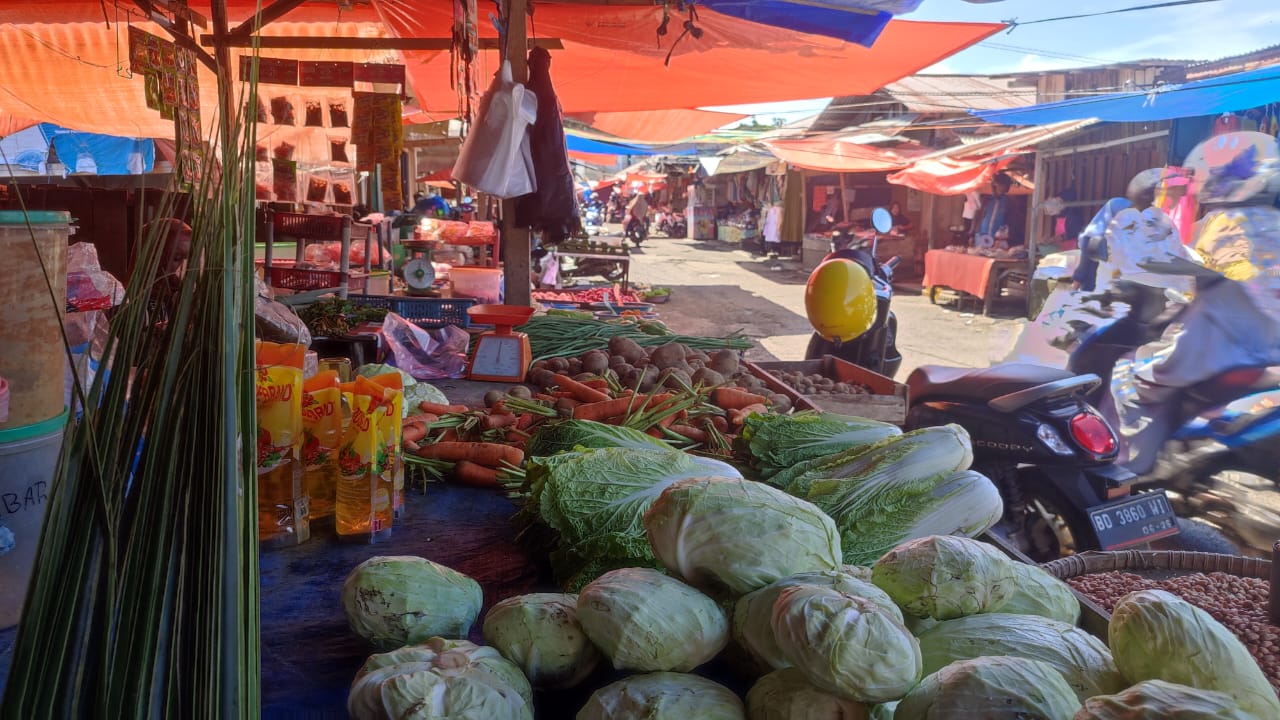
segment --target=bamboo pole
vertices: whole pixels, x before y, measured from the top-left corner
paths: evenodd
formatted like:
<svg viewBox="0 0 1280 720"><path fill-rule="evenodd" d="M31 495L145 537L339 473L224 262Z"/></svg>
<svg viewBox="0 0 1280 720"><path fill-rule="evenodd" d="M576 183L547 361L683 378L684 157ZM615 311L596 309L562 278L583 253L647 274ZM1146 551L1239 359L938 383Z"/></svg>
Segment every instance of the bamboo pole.
<svg viewBox="0 0 1280 720"><path fill-rule="evenodd" d="M515 199L503 200L502 211L501 249L504 264L505 304L528 306L532 304L531 253L531 234L527 228L518 228L515 224ZM515 82L523 83L527 82L527 55L528 49L527 20L528 0L505 0L507 24L507 41L505 57L510 62Z"/></svg>

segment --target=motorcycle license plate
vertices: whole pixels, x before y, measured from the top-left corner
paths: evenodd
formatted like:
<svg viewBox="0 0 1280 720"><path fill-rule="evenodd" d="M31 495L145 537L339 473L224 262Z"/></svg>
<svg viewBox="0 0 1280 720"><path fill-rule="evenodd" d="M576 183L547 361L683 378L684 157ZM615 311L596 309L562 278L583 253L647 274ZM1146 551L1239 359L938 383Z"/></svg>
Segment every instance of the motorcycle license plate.
<svg viewBox="0 0 1280 720"><path fill-rule="evenodd" d="M1130 547L1179 534L1176 517L1164 491L1154 490L1088 509L1089 520L1096 533L1101 550L1115 550Z"/></svg>

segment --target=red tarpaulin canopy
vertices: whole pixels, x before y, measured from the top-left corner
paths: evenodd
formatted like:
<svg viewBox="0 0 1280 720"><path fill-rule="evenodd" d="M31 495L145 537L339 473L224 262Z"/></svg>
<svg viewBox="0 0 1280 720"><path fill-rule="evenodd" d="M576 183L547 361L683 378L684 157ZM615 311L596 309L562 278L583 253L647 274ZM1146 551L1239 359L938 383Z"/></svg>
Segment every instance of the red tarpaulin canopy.
<svg viewBox="0 0 1280 720"><path fill-rule="evenodd" d="M684 110L676 109L612 113L575 113L571 117L582 122L603 133L607 133L623 140L657 143L678 141L697 135L703 134L748 117L744 115L697 110Z"/></svg>
<svg viewBox="0 0 1280 720"><path fill-rule="evenodd" d="M825 134L806 138L767 140L763 143L775 157L789 164L805 169L839 173L882 172L901 169L909 165L912 159L928 153L929 149L914 143L900 143L890 146L863 144L851 141L837 134Z"/></svg>

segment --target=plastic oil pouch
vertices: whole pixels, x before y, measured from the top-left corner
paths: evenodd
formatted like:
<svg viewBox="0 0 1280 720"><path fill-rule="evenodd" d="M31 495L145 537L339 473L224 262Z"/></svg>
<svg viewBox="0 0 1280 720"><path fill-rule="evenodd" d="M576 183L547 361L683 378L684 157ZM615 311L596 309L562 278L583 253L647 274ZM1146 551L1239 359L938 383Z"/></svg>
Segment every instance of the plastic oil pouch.
<svg viewBox="0 0 1280 720"><path fill-rule="evenodd" d="M302 447L303 483L310 500L310 518L314 521L333 517L338 475L338 453L344 436L342 402L338 373L334 371L324 371L304 381L302 403L303 441Z"/></svg>
<svg viewBox="0 0 1280 720"><path fill-rule="evenodd" d="M385 397L393 406L393 413L386 418L382 439L391 470L394 491L393 502L394 514L397 519L403 516L404 510L405 469L400 439L402 435L405 399L403 378L398 371L371 377L371 381L385 388Z"/></svg>
<svg viewBox="0 0 1280 720"><path fill-rule="evenodd" d="M393 478L387 470L387 455L380 433L385 424L383 417L392 413L392 404L385 399L385 388L358 377L355 382L342 384L341 388L351 414L338 455L339 475L337 481L335 512L335 530L340 539L362 542L374 542L389 536L394 519L393 496Z"/></svg>
<svg viewBox="0 0 1280 720"><path fill-rule="evenodd" d="M301 458L303 435L302 405L305 346L258 342L256 382L257 410L257 433L258 522L261 545L272 547L300 544L310 538L309 499L303 483L303 469Z"/></svg>

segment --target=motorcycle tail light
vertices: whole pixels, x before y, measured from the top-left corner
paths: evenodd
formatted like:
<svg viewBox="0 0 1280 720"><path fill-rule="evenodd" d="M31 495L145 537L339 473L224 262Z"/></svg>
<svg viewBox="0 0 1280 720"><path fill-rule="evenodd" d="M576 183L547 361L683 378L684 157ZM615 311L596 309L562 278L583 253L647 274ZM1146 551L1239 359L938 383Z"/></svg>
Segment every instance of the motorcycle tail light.
<svg viewBox="0 0 1280 720"><path fill-rule="evenodd" d="M1098 415L1091 413L1081 413L1073 417L1069 423L1071 435L1081 447L1097 456L1104 456L1113 454L1117 449L1117 440L1114 433L1108 424Z"/></svg>
<svg viewBox="0 0 1280 720"><path fill-rule="evenodd" d="M1040 424L1037 429L1037 436L1040 441L1054 453L1063 456L1069 457L1075 455L1076 451L1071 447L1053 427L1047 424Z"/></svg>

